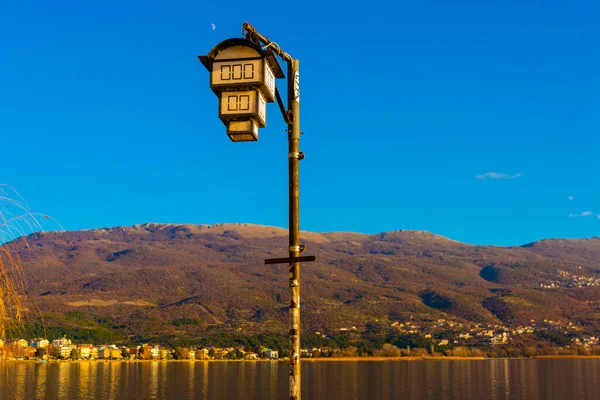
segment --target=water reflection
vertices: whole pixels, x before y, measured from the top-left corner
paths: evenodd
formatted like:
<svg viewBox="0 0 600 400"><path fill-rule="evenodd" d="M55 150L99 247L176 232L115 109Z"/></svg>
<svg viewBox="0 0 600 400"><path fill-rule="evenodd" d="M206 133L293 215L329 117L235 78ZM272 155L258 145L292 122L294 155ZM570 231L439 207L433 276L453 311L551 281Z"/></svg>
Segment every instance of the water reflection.
<svg viewBox="0 0 600 400"><path fill-rule="evenodd" d="M598 399L600 391L600 359L533 360L529 359L511 360L502 359L479 361L416 361L302 362L302 378L303 397L313 400L329 399L466 400L490 399L495 400L523 399L544 400ZM287 397L289 370L286 362L158 362L109 362L86 361L78 363L63 362L42 364L22 362L4 362L0 364L0 397L15 399L85 399L96 400L128 398L159 399L279 399Z"/></svg>
<svg viewBox="0 0 600 400"><path fill-rule="evenodd" d="M195 377L195 370L196 362L192 361L187 365L189 365L188 374L188 399L194 399L195 395L194 387Z"/></svg>
<svg viewBox="0 0 600 400"><path fill-rule="evenodd" d="M202 395L203 393L202 399L204 400L208 400L208 365L208 361L204 361L203 364L203 368L202 372L203 376Z"/></svg>
<svg viewBox="0 0 600 400"><path fill-rule="evenodd" d="M69 398L68 395L69 382L70 382L69 370L72 364L66 363L59 363L58 366L58 393L57 398L61 400L65 400ZM75 363L72 365L76 367Z"/></svg>
<svg viewBox="0 0 600 400"><path fill-rule="evenodd" d="M90 388L93 394L92 382L96 380L91 378L90 373L91 365L89 361L83 361L78 363L79 375L79 382L78 391L82 399L86 399L90 398Z"/></svg>
<svg viewBox="0 0 600 400"><path fill-rule="evenodd" d="M47 377L48 366L45 364L36 364L33 369L33 372L36 392L37 396L42 399L46 397L47 381L46 375Z"/></svg>
<svg viewBox="0 0 600 400"><path fill-rule="evenodd" d="M24 399L25 377L26 372L25 371L26 365L20 362L17 368L16 374L15 378L17 386L15 391L14 392L16 396L16 398L20 399Z"/></svg>
<svg viewBox="0 0 600 400"><path fill-rule="evenodd" d="M278 390L278 385L277 385L279 373L279 364L271 361L266 364L266 366L269 372L269 376L270 398L275 399L277 398ZM285 368L282 368L287 382L289 380L290 372L289 368L289 364L285 363ZM265 363L260 363L260 366L265 366Z"/></svg>
<svg viewBox="0 0 600 400"><path fill-rule="evenodd" d="M149 394L151 399L155 399L156 397L155 395L157 391L158 385L158 366L159 362L157 361L151 361L150 364L149 390Z"/></svg>
<svg viewBox="0 0 600 400"><path fill-rule="evenodd" d="M108 364L111 366L109 373L110 379L110 383L109 388L110 386L109 398L112 399L116 398L119 392L119 388L123 386L120 381L120 374L121 368L127 365L123 363L119 363L113 362Z"/></svg>

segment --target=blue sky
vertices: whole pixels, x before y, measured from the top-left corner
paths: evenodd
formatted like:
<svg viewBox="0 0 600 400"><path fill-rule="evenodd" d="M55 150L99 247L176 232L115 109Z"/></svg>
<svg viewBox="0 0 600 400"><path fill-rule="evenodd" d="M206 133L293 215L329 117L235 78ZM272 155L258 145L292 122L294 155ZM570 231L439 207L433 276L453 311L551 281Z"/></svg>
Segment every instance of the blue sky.
<svg viewBox="0 0 600 400"><path fill-rule="evenodd" d="M48 214L69 230L152 222L181 223L244 222L287 227L287 144L285 128L275 104L268 105L268 124L255 143L230 143L217 116L217 99L208 87L208 73L196 58L227 37L239 37L245 20L301 61L302 148L307 158L301 162L301 225L303 230L375 232L419 228L472 244L516 245L551 237L591 237L600 233L600 196L598 151L600 147L600 3L593 1L551 2L530 1L310 2L258 2L142 1L18 1L4 2L0 16L0 128L3 152L0 182L18 190L33 211Z"/></svg>

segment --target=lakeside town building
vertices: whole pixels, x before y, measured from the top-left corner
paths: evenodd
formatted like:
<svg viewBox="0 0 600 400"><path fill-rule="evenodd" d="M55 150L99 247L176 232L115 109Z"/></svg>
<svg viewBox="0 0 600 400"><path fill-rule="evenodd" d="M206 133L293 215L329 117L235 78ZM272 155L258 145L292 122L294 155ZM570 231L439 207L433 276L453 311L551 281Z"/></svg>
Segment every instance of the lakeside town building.
<svg viewBox="0 0 600 400"><path fill-rule="evenodd" d="M427 321L414 321L412 319L392 322L389 327L400 335L416 335L428 340L432 347L428 350L433 354L433 347L450 350L455 347L482 349L534 340L538 337L559 334L568 341L563 344L583 354L590 352L597 352L600 347L600 334L584 334L583 328L569 321L546 319L537 321L532 318L528 324L511 327L498 324L470 323L441 318ZM220 348L211 346L203 348L169 348L156 344L144 344L131 347L108 344L97 345L91 344L74 344L71 339L64 336L50 341L45 338L0 340L0 359L59 359L104 360L163 360L178 359L201 360L224 359L256 360L260 359L279 360L279 351L261 345L254 353L240 346ZM301 357L330 356L341 352L341 349L329 347L317 348L317 347L301 349ZM356 327L341 327L338 331L348 335L355 334ZM326 335L319 331L314 334L326 339Z"/></svg>

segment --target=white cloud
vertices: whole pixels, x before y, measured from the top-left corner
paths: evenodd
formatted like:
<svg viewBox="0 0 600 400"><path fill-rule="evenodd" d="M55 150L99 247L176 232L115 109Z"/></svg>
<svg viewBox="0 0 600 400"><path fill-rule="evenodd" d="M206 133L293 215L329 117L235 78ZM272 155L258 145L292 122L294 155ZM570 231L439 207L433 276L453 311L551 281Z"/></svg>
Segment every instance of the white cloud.
<svg viewBox="0 0 600 400"><path fill-rule="evenodd" d="M568 196L568 200L572 201L576 198L574 196Z"/></svg>
<svg viewBox="0 0 600 400"><path fill-rule="evenodd" d="M488 172L486 173L480 174L475 176L476 179L514 179L523 176L523 174L521 173L517 173L513 175L511 175L504 173L492 172Z"/></svg>
<svg viewBox="0 0 600 400"><path fill-rule="evenodd" d="M569 217L582 217L597 216L600 220L600 214L597 214L591 211L583 211L585 212L577 213L573 213L569 214Z"/></svg>

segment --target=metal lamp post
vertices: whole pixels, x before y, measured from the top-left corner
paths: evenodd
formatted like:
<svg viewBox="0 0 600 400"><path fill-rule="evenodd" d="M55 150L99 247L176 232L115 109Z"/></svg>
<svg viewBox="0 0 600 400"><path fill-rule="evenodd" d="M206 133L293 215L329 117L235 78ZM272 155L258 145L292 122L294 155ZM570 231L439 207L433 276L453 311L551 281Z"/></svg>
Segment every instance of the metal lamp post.
<svg viewBox="0 0 600 400"><path fill-rule="evenodd" d="M219 117L227 128L227 134L233 142L254 141L258 140L258 129L266 126L266 103L277 100L284 120L288 126L289 204L289 257L265 260L265 264L276 264L281 263L289 265L290 314L289 331L290 357L289 362L289 387L290 399L297 400L301 398L300 349L300 262L316 261L316 256L299 256L306 248L300 244L299 204L299 162L305 155L299 151L300 129L300 107L299 62L281 49L277 44L261 34L251 24L243 23L242 32L245 37L228 39L218 44L205 56L198 57L210 74L210 86L219 99ZM286 77L275 56L280 57L287 65L287 88L288 102L286 110L274 80Z"/></svg>

